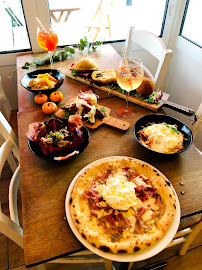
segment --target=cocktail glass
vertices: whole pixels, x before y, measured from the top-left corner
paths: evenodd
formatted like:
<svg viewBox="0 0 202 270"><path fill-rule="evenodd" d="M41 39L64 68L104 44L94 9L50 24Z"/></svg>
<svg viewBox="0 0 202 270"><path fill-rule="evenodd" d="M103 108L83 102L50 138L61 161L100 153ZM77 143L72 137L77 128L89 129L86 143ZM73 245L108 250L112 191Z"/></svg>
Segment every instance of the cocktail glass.
<svg viewBox="0 0 202 270"><path fill-rule="evenodd" d="M39 46L46 51L48 51L50 59L51 68L51 70L53 66L52 51L57 47L58 43L58 38L56 33L50 25L48 26L45 25L43 29L41 26L38 26L37 31L37 37Z"/></svg>
<svg viewBox="0 0 202 270"><path fill-rule="evenodd" d="M126 91L126 107L121 107L117 109L117 114L122 117L130 117L134 115L134 113L133 109L129 107L128 102L130 91L134 90L140 86L143 80L144 73L142 60L136 57L132 57L130 58L125 60L125 59L121 60L117 69L117 82L120 87L124 90Z"/></svg>

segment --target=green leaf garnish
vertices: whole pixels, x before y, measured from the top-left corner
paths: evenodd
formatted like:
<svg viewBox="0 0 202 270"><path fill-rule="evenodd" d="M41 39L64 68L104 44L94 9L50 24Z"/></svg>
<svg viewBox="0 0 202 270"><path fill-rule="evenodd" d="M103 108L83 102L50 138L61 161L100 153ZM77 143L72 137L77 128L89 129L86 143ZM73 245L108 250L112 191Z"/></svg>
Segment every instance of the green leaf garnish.
<svg viewBox="0 0 202 270"><path fill-rule="evenodd" d="M61 51L53 52L53 57L52 55L53 61L55 61L66 60L69 54L74 54L75 52L74 48L71 46L65 46L63 50ZM83 51L87 46L89 52L90 48L92 48L94 52L97 48L97 47L102 45L102 42L100 41L93 42L91 43L87 41L87 37L86 36L82 39L80 39L80 44L77 45L79 51ZM22 66L22 69L29 69L29 67L36 66L41 66L50 62L50 58L48 53L44 58L38 57L33 59L33 60L31 63L27 62Z"/></svg>
<svg viewBox="0 0 202 270"><path fill-rule="evenodd" d="M67 119L68 119L70 115L73 115L77 112L73 111L69 112L71 111L64 111L64 114L61 115L62 118Z"/></svg>
<svg viewBox="0 0 202 270"><path fill-rule="evenodd" d="M175 126L167 124L168 123L162 122L163 126L164 125L172 131L178 134L179 134L179 132Z"/></svg>
<svg viewBox="0 0 202 270"><path fill-rule="evenodd" d="M99 110L103 113L107 112L106 111L106 109L107 108L103 107Z"/></svg>

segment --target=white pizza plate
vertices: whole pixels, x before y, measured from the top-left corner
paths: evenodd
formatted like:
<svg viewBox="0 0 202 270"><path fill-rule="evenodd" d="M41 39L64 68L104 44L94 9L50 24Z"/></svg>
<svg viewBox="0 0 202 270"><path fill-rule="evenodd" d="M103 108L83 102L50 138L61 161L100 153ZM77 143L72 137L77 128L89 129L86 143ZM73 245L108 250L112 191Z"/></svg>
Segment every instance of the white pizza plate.
<svg viewBox="0 0 202 270"><path fill-rule="evenodd" d="M70 185L67 191L65 203L65 209L68 222L71 229L79 241L89 250L98 255L102 257L113 261L122 262L132 262L141 261L149 258L157 254L163 250L170 243L174 237L178 229L180 221L180 206L178 198L176 193L171 183L171 187L172 187L176 197L176 211L173 222L164 237L155 244L147 248L142 251L137 252L128 254L115 254L109 253L102 251L95 247L94 247L83 238L79 232L74 224L70 211L70 199L72 190L75 183L79 176L87 169L93 166L102 161L106 161L113 158L128 158L124 156L111 156L113 157L108 157L97 160L91 163L85 167L75 176ZM147 163L137 159L133 158L135 160L141 163L143 163L158 171L158 172L164 179L168 180L160 171L151 165Z"/></svg>

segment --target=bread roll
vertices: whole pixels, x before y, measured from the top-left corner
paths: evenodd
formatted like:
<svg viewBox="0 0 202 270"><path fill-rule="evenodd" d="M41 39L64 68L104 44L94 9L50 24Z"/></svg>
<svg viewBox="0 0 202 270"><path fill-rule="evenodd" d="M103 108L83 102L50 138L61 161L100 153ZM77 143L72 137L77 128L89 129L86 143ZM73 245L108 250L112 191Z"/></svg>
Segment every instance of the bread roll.
<svg viewBox="0 0 202 270"><path fill-rule="evenodd" d="M153 81L151 79L144 77L142 83L136 90L137 93L143 96L148 96L155 90L155 86Z"/></svg>
<svg viewBox="0 0 202 270"><path fill-rule="evenodd" d="M83 58L81 59L77 62L70 68L71 70L82 71L90 71L99 69L98 65L91 59L89 58Z"/></svg>

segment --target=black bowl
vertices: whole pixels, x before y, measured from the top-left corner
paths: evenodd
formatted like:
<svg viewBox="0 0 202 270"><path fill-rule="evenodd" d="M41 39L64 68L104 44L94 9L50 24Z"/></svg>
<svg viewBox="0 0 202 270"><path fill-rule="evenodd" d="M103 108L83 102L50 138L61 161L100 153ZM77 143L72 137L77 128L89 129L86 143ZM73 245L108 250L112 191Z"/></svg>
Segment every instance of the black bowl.
<svg viewBox="0 0 202 270"><path fill-rule="evenodd" d="M31 152L38 157L45 160L50 161L55 161L54 158L54 156L47 156L42 153L38 142L32 141L28 139L28 145ZM84 140L80 146L76 149L75 150L79 151L79 154L75 155L76 156L77 156L86 148L89 143L90 139L90 133L88 129L84 126L82 126L81 130L83 133L83 138ZM69 158L65 160L69 160L70 158ZM57 153L56 156L59 156ZM72 158L73 157L75 156L70 157Z"/></svg>
<svg viewBox="0 0 202 270"><path fill-rule="evenodd" d="M168 115L156 114L152 114L144 116L137 120L134 126L134 135L136 139L140 144L141 145L150 151L152 151L152 152L164 155L173 155L181 153L185 151L190 148L191 144L192 146L193 137L192 133L188 126L179 120L173 117ZM184 135L183 147L184 148L179 151L174 153L163 153L152 150L153 149L148 148L141 143L138 132L144 127L145 127L150 123L157 123L155 124L162 123L163 122L173 125L177 125L177 129Z"/></svg>
<svg viewBox="0 0 202 270"><path fill-rule="evenodd" d="M39 69L41 70L36 70L32 72L30 72L24 75L21 80L21 85L26 89L29 91L34 93L37 94L41 92L41 93L48 94L56 90L63 84L65 77L65 76L61 71L54 69ZM30 81L36 78L38 74L46 74L44 73L48 73L56 79L58 80L58 81L54 88L50 89L38 90L32 90L29 86Z"/></svg>

